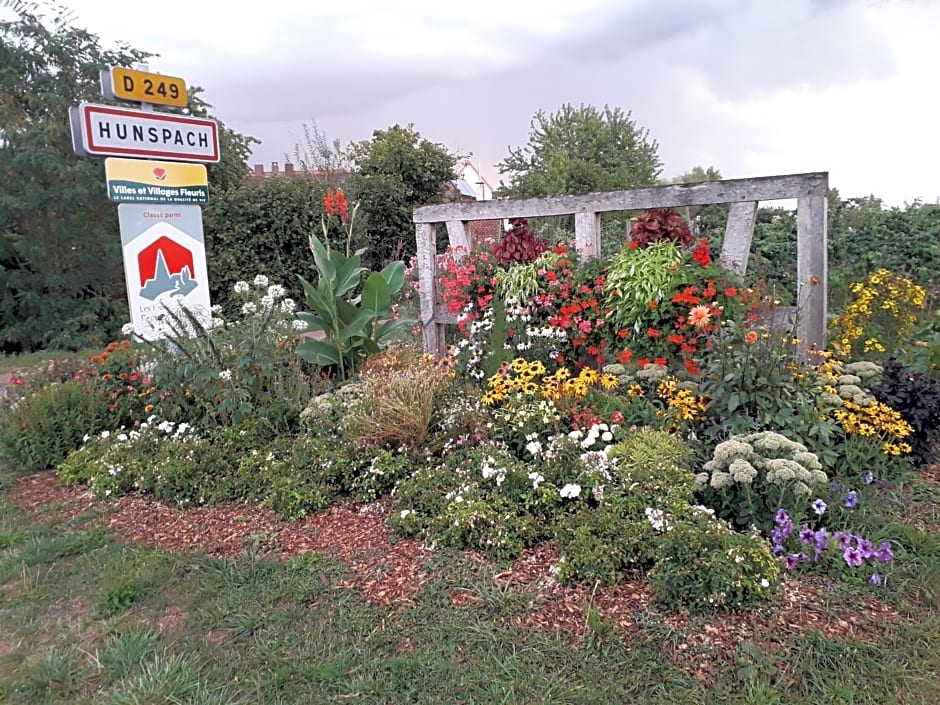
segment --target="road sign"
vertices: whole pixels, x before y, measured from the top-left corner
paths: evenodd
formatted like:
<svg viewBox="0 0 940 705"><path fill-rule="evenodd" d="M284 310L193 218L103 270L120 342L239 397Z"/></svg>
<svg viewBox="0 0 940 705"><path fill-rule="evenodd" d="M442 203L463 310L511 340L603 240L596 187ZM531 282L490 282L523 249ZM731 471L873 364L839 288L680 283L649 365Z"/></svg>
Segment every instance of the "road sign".
<svg viewBox="0 0 940 705"><path fill-rule="evenodd" d="M208 202L208 192L207 171L205 165L161 161L115 158L106 158L105 163L105 172L109 199L116 202L149 203L199 204Z"/></svg>
<svg viewBox="0 0 940 705"><path fill-rule="evenodd" d="M131 320L135 333L147 339L164 338L171 330L172 314L185 307L206 325L210 325L211 314L204 240L200 205L123 204L118 205L119 219Z"/></svg>
<svg viewBox="0 0 940 705"><path fill-rule="evenodd" d="M184 107L187 103L186 85L184 79L170 76L119 67L101 70L101 82L102 94L106 98L180 107Z"/></svg>
<svg viewBox="0 0 940 705"><path fill-rule="evenodd" d="M74 151L81 156L107 156L167 159L194 162L219 162L220 156L217 123L212 120L179 115L101 105L83 103L69 109Z"/></svg>

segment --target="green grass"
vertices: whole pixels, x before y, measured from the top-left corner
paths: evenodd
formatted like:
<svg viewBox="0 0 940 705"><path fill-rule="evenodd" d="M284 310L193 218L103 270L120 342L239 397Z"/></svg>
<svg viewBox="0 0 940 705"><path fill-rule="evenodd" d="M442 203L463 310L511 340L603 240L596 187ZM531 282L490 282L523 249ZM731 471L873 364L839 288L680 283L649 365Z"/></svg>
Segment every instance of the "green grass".
<svg viewBox="0 0 940 705"><path fill-rule="evenodd" d="M938 690L940 619L936 605L925 602L937 577L936 538L911 529L902 542L912 559L900 587L913 612L910 618L886 623L876 643L828 638L817 632L760 636L760 643L744 642L724 658L720 675L699 683L688 664L668 658L684 635L655 618L636 617L639 625L626 632L598 617L588 618L588 637L576 644L567 633L517 627L512 619L527 610L527 596L497 581L493 570L442 551L428 565L434 576L407 605L382 607L366 602L358 591L341 585L347 570L329 557L314 554L287 561L265 560L250 552L233 559L171 555L144 547L124 545L89 523L96 513L51 527L47 515L25 513L8 503L0 508L0 702L16 705L28 703L265 703L566 703L792 704L933 703ZM449 597L455 589L475 596L472 605L456 608Z"/></svg>
<svg viewBox="0 0 940 705"><path fill-rule="evenodd" d="M17 372L43 366L51 360L63 361L68 360L86 360L102 351L100 349L89 349L77 351L45 351L15 355L0 355L0 373L8 373Z"/></svg>

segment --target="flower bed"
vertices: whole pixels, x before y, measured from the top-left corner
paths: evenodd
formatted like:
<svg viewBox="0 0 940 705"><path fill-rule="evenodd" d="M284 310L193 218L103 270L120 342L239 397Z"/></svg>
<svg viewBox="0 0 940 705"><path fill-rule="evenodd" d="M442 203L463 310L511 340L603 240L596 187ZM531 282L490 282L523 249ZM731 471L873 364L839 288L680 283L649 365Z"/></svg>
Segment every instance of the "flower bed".
<svg viewBox="0 0 940 705"><path fill-rule="evenodd" d="M940 408L929 377L899 374L894 366L818 350L813 366L801 357L791 329L768 326L758 313L773 301L716 266L707 241L694 239L675 214L656 213L637 220L631 240L605 262L576 263L570 242L542 242L526 222L515 222L504 240L470 253L445 253L440 263L445 304L460 317L459 336L447 358L438 361L405 344L381 345L411 323L393 316L393 296L405 288L401 262L374 274L362 271L357 255L311 240L318 277L304 285L312 312L302 312L262 275L234 287L244 299L239 319L201 327L180 319L180 333L163 342L115 343L79 369L56 370L16 388L0 424L0 447L7 458L31 470L56 465L63 481L86 485L101 498L142 491L180 507L246 501L269 507L283 518L298 519L347 499L386 502L390 530L429 547L472 548L504 561L549 542L559 551L550 573L559 582L611 585L643 575L661 603L697 609L739 607L774 599L786 571L818 571L882 589L907 547L890 532L891 492L913 467L911 452L928 461ZM915 381L924 392L917 400L899 393Z"/></svg>

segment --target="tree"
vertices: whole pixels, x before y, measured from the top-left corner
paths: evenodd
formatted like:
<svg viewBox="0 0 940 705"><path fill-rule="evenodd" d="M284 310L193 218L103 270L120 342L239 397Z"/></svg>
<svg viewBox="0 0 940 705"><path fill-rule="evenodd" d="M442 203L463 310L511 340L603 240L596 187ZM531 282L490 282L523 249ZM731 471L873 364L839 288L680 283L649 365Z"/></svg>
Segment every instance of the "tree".
<svg viewBox="0 0 940 705"><path fill-rule="evenodd" d="M133 66L149 56L122 43L113 49L103 49L96 34L71 26L71 17L55 7L48 22L31 3L12 2L16 19L0 22L0 351L17 352L46 348L72 349L100 345L117 334L128 316L116 205L108 201L102 160L78 157L73 153L68 114L69 107L84 101L101 102L99 73L110 66ZM211 193L222 193L244 178L249 139L220 126L222 162L209 168ZM208 106L193 94L190 111L195 114L207 114Z"/></svg>
<svg viewBox="0 0 940 705"><path fill-rule="evenodd" d="M505 160L498 165L501 173L509 176L510 184L501 188L501 194L516 198L624 189L656 184L662 167L656 141L650 139L648 130L637 126L630 113L625 113L619 108L585 106L575 107L566 103L555 113L546 115L541 109L533 118L528 143L522 148L511 148Z"/></svg>
<svg viewBox="0 0 940 705"><path fill-rule="evenodd" d="M72 151L67 109L73 104L97 99L100 69L113 65L132 65L148 56L123 44L112 50L101 49L96 35L69 26L69 16L57 16L48 28L38 15L21 3L12 6L19 18L0 23L0 215L0 349L10 353L46 347L70 348L101 343L127 319L116 208L106 199L102 161L75 157Z"/></svg>
<svg viewBox="0 0 940 705"><path fill-rule="evenodd" d="M723 178L719 170L712 166L704 167L697 165L690 170L672 179L663 182L667 184L690 183L702 183L722 180Z"/></svg>
<svg viewBox="0 0 940 705"><path fill-rule="evenodd" d="M414 207L442 201L445 185L454 179L455 156L443 145L425 140L410 124L406 127L395 125L385 130L375 130L371 140L353 143L347 153L357 169L350 187L354 197L361 205L361 240L357 243L368 248L365 258L368 267L379 270L388 261L409 256L415 252L415 240L412 213Z"/></svg>

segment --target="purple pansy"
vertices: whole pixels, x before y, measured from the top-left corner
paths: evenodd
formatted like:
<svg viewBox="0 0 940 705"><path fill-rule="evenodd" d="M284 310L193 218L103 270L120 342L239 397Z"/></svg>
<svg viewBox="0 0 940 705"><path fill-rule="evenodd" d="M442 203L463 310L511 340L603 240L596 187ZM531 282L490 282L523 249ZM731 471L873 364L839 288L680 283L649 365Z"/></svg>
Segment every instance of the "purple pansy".
<svg viewBox="0 0 940 705"><path fill-rule="evenodd" d="M846 496L844 502L844 506L848 508L855 508L858 504L859 500L857 491L851 490Z"/></svg>

